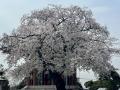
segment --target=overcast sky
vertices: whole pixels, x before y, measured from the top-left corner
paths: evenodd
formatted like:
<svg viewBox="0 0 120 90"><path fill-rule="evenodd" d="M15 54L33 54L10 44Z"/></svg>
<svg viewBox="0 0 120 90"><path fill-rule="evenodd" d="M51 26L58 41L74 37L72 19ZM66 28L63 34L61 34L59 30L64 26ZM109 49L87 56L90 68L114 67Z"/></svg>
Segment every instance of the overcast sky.
<svg viewBox="0 0 120 90"><path fill-rule="evenodd" d="M32 10L45 8L47 6L50 4L60 5L65 6L76 5L82 7L87 7L92 10L94 18L96 18L96 22L97 21L103 25L106 25L108 27L108 31L110 32L112 37L116 37L116 38L120 39L120 0L0 0L0 35L2 35L2 33L10 33L15 27L16 29L20 22L20 18L25 14L27 14L31 12ZM119 67L120 61L120 57L116 56L117 57L113 57L112 62L112 64L116 67L120 69L120 65ZM92 77L92 73L91 72L89 73L81 73L81 78L85 78L84 80L90 79L94 78ZM0 61L3 62L4 57L1 53L0 56ZM91 76L89 75L90 74L91 74ZM83 81L82 79L80 80Z"/></svg>

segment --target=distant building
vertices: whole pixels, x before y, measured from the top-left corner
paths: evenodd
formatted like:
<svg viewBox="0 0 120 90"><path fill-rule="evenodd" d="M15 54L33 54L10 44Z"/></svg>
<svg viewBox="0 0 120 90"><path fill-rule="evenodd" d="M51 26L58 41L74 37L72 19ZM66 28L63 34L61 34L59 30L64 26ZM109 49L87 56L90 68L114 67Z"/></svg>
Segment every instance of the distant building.
<svg viewBox="0 0 120 90"><path fill-rule="evenodd" d="M10 88L9 87L9 83L7 79L5 78L4 73L3 71L0 71L0 90L9 90Z"/></svg>

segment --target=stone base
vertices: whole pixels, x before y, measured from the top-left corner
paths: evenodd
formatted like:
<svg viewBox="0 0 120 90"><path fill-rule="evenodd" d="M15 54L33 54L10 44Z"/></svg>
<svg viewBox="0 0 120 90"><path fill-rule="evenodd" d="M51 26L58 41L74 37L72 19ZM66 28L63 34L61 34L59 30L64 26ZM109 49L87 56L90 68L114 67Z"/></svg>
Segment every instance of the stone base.
<svg viewBox="0 0 120 90"><path fill-rule="evenodd" d="M56 90L56 87L53 85L43 85L41 86L27 86L21 90Z"/></svg>
<svg viewBox="0 0 120 90"><path fill-rule="evenodd" d="M27 86L21 90L56 90L56 86L54 85L42 85L40 86ZM69 90L79 90L79 87L75 86L66 86L66 89Z"/></svg>

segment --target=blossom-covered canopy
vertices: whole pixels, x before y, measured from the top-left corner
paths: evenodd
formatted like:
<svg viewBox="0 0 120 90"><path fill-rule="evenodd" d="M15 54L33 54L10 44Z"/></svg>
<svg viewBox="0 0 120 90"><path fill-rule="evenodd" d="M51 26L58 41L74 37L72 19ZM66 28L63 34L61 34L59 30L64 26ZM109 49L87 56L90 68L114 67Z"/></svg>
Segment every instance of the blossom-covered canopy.
<svg viewBox="0 0 120 90"><path fill-rule="evenodd" d="M73 72L75 68L79 67L81 69L88 70L92 69L94 71L98 73L109 71L111 69L113 69L113 67L109 62L111 58L111 54L118 50L116 50L112 48L111 47L112 42L111 42L109 34L106 27L102 26L98 23L96 21L93 17L91 11L86 9L83 9L77 6L73 6L64 8L63 7L53 6L55 7L50 7L40 10L33 11L31 14L24 15L21 19L21 23L18 28L13 31L10 35L4 34L5 35L1 38L0 45L1 43L0 48L3 52L8 54L7 59L8 62L11 67L15 67L20 60L24 60L23 64L17 66L17 69L14 70L20 73L18 74L21 75L23 74L26 75L34 68L36 68L40 71L44 69L44 68L53 70L53 69L60 72L69 73Z"/></svg>

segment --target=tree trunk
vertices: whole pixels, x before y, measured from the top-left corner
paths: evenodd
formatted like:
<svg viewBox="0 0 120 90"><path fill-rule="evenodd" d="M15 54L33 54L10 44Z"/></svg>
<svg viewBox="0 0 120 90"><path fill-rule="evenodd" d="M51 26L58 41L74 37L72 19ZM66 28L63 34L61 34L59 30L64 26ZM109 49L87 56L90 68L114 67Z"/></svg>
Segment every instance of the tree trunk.
<svg viewBox="0 0 120 90"><path fill-rule="evenodd" d="M56 86L57 90L66 90L65 86L65 82L60 73L56 72L52 72L50 69L50 73L52 80L53 78L53 81Z"/></svg>

